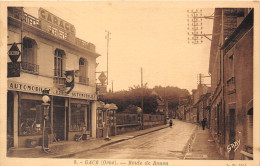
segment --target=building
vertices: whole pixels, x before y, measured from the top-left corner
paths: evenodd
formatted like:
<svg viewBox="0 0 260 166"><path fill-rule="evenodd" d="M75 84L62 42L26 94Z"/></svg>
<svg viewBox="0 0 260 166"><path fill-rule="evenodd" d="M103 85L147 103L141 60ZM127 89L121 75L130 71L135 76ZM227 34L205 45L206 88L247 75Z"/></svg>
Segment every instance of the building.
<svg viewBox="0 0 260 166"><path fill-rule="evenodd" d="M237 8L216 8L213 26L213 36L211 44L209 71L211 75L211 117L211 121L210 130L219 148L220 153L227 159L253 159L253 152L252 148L253 144L253 66L253 21L254 9Z"/></svg>
<svg viewBox="0 0 260 166"><path fill-rule="evenodd" d="M76 134L86 133L88 136L96 138L96 78L95 74L96 66L96 58L100 55L96 52L94 44L87 42L76 37L76 29L73 25L42 8L38 9L39 18L34 17L29 14L24 12L23 8L8 7L8 51L13 43L17 43L21 52L20 58L18 59L20 72L20 77L8 77L8 94L7 123L8 147L25 147L27 142L31 140L36 140L37 144L41 144L43 125L42 102L42 90L48 90L50 99L49 104L49 117L47 127L49 127L49 142L73 140ZM69 82L70 86L66 86Z"/></svg>
<svg viewBox="0 0 260 166"><path fill-rule="evenodd" d="M194 115L194 122L199 123L205 118L207 119L207 123L209 119L208 115L209 115L208 99L210 95L210 90L211 88L205 85L200 83L195 91L194 89L193 92L193 107L195 112L193 113Z"/></svg>

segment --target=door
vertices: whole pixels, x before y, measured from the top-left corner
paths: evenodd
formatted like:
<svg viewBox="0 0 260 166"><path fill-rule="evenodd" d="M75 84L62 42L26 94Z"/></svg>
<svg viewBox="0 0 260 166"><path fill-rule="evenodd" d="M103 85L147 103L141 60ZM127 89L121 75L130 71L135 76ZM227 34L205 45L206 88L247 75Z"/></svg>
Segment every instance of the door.
<svg viewBox="0 0 260 166"><path fill-rule="evenodd" d="M53 100L53 132L55 137L57 141L60 141L65 140L66 136L66 128L65 124L66 114L65 103L65 99L60 97L54 97Z"/></svg>
<svg viewBox="0 0 260 166"><path fill-rule="evenodd" d="M230 109L229 112L229 120L230 118L229 125L229 144L231 144L235 142L235 138L236 134L235 129L235 109ZM228 153L230 153L229 155L229 159L233 160L235 156L234 149L233 149Z"/></svg>
<svg viewBox="0 0 260 166"><path fill-rule="evenodd" d="M7 149L14 146L14 130L13 126L14 122L14 97L12 93L13 92L8 92L7 99Z"/></svg>
<svg viewBox="0 0 260 166"><path fill-rule="evenodd" d="M65 136L64 138L65 122L65 107L59 107L55 106L54 108L53 115L53 131L57 141L59 141L64 140Z"/></svg>

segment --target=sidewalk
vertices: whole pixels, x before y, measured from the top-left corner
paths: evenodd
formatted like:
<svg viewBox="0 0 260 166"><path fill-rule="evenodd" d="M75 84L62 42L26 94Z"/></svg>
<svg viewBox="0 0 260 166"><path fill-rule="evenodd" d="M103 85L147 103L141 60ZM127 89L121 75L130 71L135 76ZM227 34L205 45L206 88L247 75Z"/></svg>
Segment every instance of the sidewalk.
<svg viewBox="0 0 260 166"><path fill-rule="evenodd" d="M184 159L189 160L220 160L224 159L218 152L217 147L209 131L209 129L202 130L201 126L198 126L196 131L194 135L193 135L191 139L190 148L189 147L188 152L185 156Z"/></svg>
<svg viewBox="0 0 260 166"><path fill-rule="evenodd" d="M50 144L49 146L51 153L47 154L49 153L42 152L41 146L37 146L36 148L10 148L7 153L7 157L11 157L32 158L65 158L70 157L78 153L80 153L86 151L98 149L115 143L134 138L143 135L156 131L163 129L168 127L168 125L160 125L162 126L158 126L151 128L127 133L110 137L111 140L109 141L104 140L104 138L91 139L89 140L76 142L74 141L64 141Z"/></svg>

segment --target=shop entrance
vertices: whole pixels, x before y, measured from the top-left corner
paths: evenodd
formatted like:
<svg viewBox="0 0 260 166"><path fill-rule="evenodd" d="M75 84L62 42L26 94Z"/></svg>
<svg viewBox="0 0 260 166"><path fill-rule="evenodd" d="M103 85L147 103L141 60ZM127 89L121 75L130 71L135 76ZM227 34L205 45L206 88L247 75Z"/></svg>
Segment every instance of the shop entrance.
<svg viewBox="0 0 260 166"><path fill-rule="evenodd" d="M66 133L65 126L66 114L65 103L65 99L60 97L54 97L53 100L53 132L56 139L58 141L66 140Z"/></svg>

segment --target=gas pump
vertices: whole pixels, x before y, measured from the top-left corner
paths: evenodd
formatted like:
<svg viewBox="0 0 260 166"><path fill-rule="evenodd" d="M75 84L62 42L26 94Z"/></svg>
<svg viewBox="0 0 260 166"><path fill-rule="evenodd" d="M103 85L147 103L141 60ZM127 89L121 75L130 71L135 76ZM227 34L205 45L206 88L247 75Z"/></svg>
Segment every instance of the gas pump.
<svg viewBox="0 0 260 166"><path fill-rule="evenodd" d="M43 124L42 139L42 151L44 151L45 152L49 150L48 137L48 130L45 129L48 127L46 127L49 120L49 108L50 104L47 102L51 100L50 99L49 96L45 94L42 98L43 104L42 102L43 118Z"/></svg>

